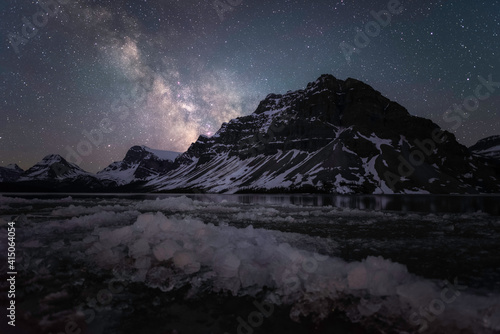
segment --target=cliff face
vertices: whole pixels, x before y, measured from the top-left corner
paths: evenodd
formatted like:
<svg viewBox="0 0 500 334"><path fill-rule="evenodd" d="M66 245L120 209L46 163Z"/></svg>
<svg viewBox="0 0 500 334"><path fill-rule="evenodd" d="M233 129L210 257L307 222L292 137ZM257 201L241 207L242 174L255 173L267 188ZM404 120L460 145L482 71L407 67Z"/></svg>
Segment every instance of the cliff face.
<svg viewBox="0 0 500 334"><path fill-rule="evenodd" d="M500 136L491 136L480 140L475 144L468 149L474 154L490 159L496 160L497 163L500 163Z"/></svg>
<svg viewBox="0 0 500 334"><path fill-rule="evenodd" d="M39 162L32 167L25 171L19 171L16 178L9 180L5 180L0 183L0 190L5 191L52 192L50 191L71 192L99 191L105 188L113 185L113 184L101 181L92 174L85 171L78 166L65 160L64 158L56 154L52 154L46 156Z"/></svg>
<svg viewBox="0 0 500 334"><path fill-rule="evenodd" d="M404 107L391 101L369 86L355 79L339 80L330 75L323 75L304 89L282 95L270 94L259 105L253 114L235 119L223 124L218 132L210 138L202 136L182 155L177 159L172 169L163 176L148 182L151 188L157 190L192 189L213 192L225 192L274 190L291 191L320 191L338 193L398 193L402 192L459 193L494 192L499 190L497 175L491 167L472 156L466 147L458 143L453 134L441 131L438 125L427 119L411 116Z"/></svg>
<svg viewBox="0 0 500 334"><path fill-rule="evenodd" d="M14 182L18 180L24 171L16 164L11 164L5 167L0 167L0 182Z"/></svg>
<svg viewBox="0 0 500 334"><path fill-rule="evenodd" d="M145 146L134 146L129 149L123 161L114 162L104 169L96 174L100 178L98 179L112 181L119 185L124 185L139 181L143 181L153 177L155 177L170 170L173 164L173 160L181 153L174 152L153 150Z"/></svg>
<svg viewBox="0 0 500 334"><path fill-rule="evenodd" d="M127 153L123 161L115 162L96 174L89 173L83 170L78 166L67 161L62 156L55 154L49 155L24 172L18 166L1 167L0 171L3 181L0 180L0 190L4 191L67 192L104 192L127 191L142 191L136 184L160 175L171 169L174 160L180 153L175 152L154 150L144 146L133 146Z"/></svg>
<svg viewBox="0 0 500 334"><path fill-rule="evenodd" d="M220 193L257 192L398 193L487 193L500 191L500 165L498 157L500 136L484 139L469 149L457 142L454 135L441 129L430 120L410 115L402 106L386 98L367 84L354 79L340 80L330 75L323 75L304 89L280 95L271 93L258 106L254 113L225 122L213 137L201 136L183 153L153 150L143 146L134 146L127 153L123 161L114 162L96 175L88 173L58 156L49 156L25 172L16 171L10 180L0 184L0 189L14 191L21 186L25 189L42 185L44 190L69 191L198 191Z"/></svg>

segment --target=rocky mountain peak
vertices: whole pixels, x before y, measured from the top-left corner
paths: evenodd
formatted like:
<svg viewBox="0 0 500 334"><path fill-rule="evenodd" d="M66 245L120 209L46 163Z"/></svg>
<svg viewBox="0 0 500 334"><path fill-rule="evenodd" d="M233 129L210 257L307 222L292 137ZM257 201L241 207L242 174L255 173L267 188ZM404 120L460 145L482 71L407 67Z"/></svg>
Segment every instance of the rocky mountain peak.
<svg viewBox="0 0 500 334"><path fill-rule="evenodd" d="M406 109L396 103L391 101L370 86L358 80L351 78L340 80L329 74L324 74L313 82L308 83L305 89L294 91L290 91L285 94L269 94L259 105L254 113L256 115L266 115L274 117L279 117L285 114L297 119L315 119L337 126L344 127L357 126L361 130L369 134L374 131L387 131L393 129L394 123L399 123L410 116Z"/></svg>
<svg viewBox="0 0 500 334"><path fill-rule="evenodd" d="M10 164L5 167L0 167L0 182L14 182L19 179L19 178L24 171L16 164Z"/></svg>
<svg viewBox="0 0 500 334"><path fill-rule="evenodd" d="M127 152L123 161L114 162L99 172L97 174L101 180L110 180L120 185L147 179L165 172L172 166L174 161L180 153L169 151L155 150L143 145L138 147L138 145L130 148Z"/></svg>
<svg viewBox="0 0 500 334"><path fill-rule="evenodd" d="M16 164L14 163L12 164L10 164L5 167L6 168L17 172L21 172L25 171Z"/></svg>
<svg viewBox="0 0 500 334"><path fill-rule="evenodd" d="M472 151L482 151L496 147L499 147L499 151L500 149L500 135L495 135L493 136L487 137L480 140L469 148Z"/></svg>
<svg viewBox="0 0 500 334"><path fill-rule="evenodd" d="M139 146L137 145L130 148L127 152L125 157L123 161L130 164L136 164L146 159L159 160L165 160L174 161L180 153L176 152L159 150L152 149L143 145Z"/></svg>
<svg viewBox="0 0 500 334"><path fill-rule="evenodd" d="M39 162L42 163L46 163L48 164L57 162L66 161L61 155L57 154L50 154L46 156Z"/></svg>
<svg viewBox="0 0 500 334"><path fill-rule="evenodd" d="M327 74L308 84L305 89L290 91L284 94L269 94L259 104L254 113L225 122L213 137L199 137L176 162L172 169L153 184L161 189L191 188L217 192L233 192L242 190L275 189L282 187L294 191L317 191L353 193L432 192L430 193L488 191L499 188L490 184L495 177L493 170L487 166L479 168L482 163L473 159L466 147L458 143L454 135L440 129L438 125L430 120L410 115L404 107L390 100L367 84L352 78L341 80Z"/></svg>
<svg viewBox="0 0 500 334"><path fill-rule="evenodd" d="M123 161L129 163L138 163L150 154L147 150L145 146L132 146L127 152L125 157Z"/></svg>
<svg viewBox="0 0 500 334"><path fill-rule="evenodd" d="M151 149L145 146L135 146L129 149L123 161L114 162L98 173L96 177L90 177L77 166L70 164L58 155L50 155L21 175L20 182L26 181L26 189L31 185L29 181L52 180L44 183L45 188L57 185L60 189L73 189L77 178L85 189L99 189L107 187L123 187L129 191L203 191L219 193L256 192L397 193L475 193L500 191L500 166L493 159L500 151L500 136L483 139L470 150L458 142L453 134L442 130L431 120L410 115L404 107L390 100L369 85L355 79L340 80L331 75L323 75L302 89L281 94L269 94L258 106L254 113L233 119L226 123L211 137L201 135L184 154ZM4 172L4 178L12 180L17 177ZM17 189L19 183L11 183L13 188Z"/></svg>
<svg viewBox="0 0 500 334"><path fill-rule="evenodd" d="M495 164L500 165L500 134L495 136L491 136L480 140L475 144L469 148L471 152L484 158L493 159Z"/></svg>
<svg viewBox="0 0 500 334"><path fill-rule="evenodd" d="M39 162L32 167L27 170L21 175L20 181L33 180L52 179L64 177L75 177L79 175L87 175L88 173L83 170L78 166L65 160L63 157L57 154L51 154L46 156Z"/></svg>

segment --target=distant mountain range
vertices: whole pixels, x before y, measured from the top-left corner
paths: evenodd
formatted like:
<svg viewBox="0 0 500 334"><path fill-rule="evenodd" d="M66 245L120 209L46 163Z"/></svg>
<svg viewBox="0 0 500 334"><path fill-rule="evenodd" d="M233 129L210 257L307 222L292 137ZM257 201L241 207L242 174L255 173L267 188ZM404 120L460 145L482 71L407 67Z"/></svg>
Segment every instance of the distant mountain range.
<svg viewBox="0 0 500 334"><path fill-rule="evenodd" d="M493 162L500 162L500 136L491 136L478 141L478 142L469 148L472 153L477 156L484 158L493 160Z"/></svg>
<svg viewBox="0 0 500 334"><path fill-rule="evenodd" d="M145 146L135 146L129 149L123 161L114 162L104 169L96 174L88 173L75 164L69 162L59 155L48 155L28 170L24 171L16 165L10 165L6 167L0 167L0 191L48 191L71 192L93 192L124 191L128 189L140 191L140 187L128 186L142 183L146 180L159 176L172 168L173 162L181 153L177 152L165 151L151 149Z"/></svg>
<svg viewBox="0 0 500 334"><path fill-rule="evenodd" d="M115 162L96 174L86 172L57 155L48 156L25 172L15 165L0 168L0 191L78 191L197 192L231 193L244 192L297 192L352 193L491 193L500 191L500 135L483 139L469 149L458 143L453 133L442 130L430 120L410 115L404 107L386 98L367 84L354 79L340 80L330 75L323 75L304 89L280 95L270 93L259 105L253 114L225 122L213 137L200 136L185 153L153 150L144 146L134 146L127 153L123 161Z"/></svg>
<svg viewBox="0 0 500 334"><path fill-rule="evenodd" d="M154 150L144 146L133 146L127 153L123 161L115 162L97 173L98 178L102 180L114 181L116 185L120 186L157 177L170 170L173 166L173 162L181 153L177 152Z"/></svg>

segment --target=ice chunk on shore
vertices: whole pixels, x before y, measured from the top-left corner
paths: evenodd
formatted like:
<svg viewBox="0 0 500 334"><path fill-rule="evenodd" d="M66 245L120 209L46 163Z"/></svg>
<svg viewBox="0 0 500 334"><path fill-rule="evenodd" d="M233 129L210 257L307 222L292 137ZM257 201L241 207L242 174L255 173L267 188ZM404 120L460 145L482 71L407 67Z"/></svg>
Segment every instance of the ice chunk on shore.
<svg viewBox="0 0 500 334"><path fill-rule="evenodd" d="M323 247L318 239L303 235L248 227L241 229L230 226L207 224L192 218L167 217L162 213L140 215L132 225L110 230L98 230L99 239L88 248L86 254L96 257L97 265L108 266L119 262L133 270L130 276L131 281L151 282L151 286L167 289L190 282L192 289L211 287L213 291L228 291L235 295L253 295L267 287L271 293L275 302L295 305L292 311L293 317L298 319L316 311L318 317L327 317L330 310L321 306L325 299L342 304L345 299L361 301L356 305L347 307L350 320L357 321L384 313L384 317L409 319L410 315L440 300L442 291L435 282L410 275L405 266L380 257L370 256L362 261L348 262L336 257L321 255L315 252L314 247ZM458 329L483 319L489 328L498 328L499 299L471 296L463 292L453 303L446 304L446 309L433 325L450 323ZM169 272L168 287L156 276L157 272ZM145 280L150 271L151 279ZM132 261L123 261L128 256Z"/></svg>
<svg viewBox="0 0 500 334"><path fill-rule="evenodd" d="M151 258L149 257L145 256L143 257L137 258L134 264L134 267L138 269L149 269L151 265Z"/></svg>
<svg viewBox="0 0 500 334"><path fill-rule="evenodd" d="M192 252L186 251L179 251L174 254L173 259L174 264L178 267L178 268L183 269L186 274L191 274L197 272L200 268L200 263L196 261L196 256Z"/></svg>
<svg viewBox="0 0 500 334"><path fill-rule="evenodd" d="M353 267L348 273L347 279L348 281L349 288L356 290L362 289L366 289L368 285L368 274L365 266L361 263L356 263Z"/></svg>
<svg viewBox="0 0 500 334"><path fill-rule="evenodd" d="M126 244L132 241L134 237L133 230L131 226L127 226L113 230L107 230L100 232L99 237L101 242L109 247L114 247L120 244Z"/></svg>
<svg viewBox="0 0 500 334"><path fill-rule="evenodd" d="M93 214L105 212L117 212L126 211L130 209L126 206L116 205L106 205L104 206L100 205L88 207L84 206L76 205L76 206L72 204L67 207L59 208L52 210L51 215L56 216L60 216L75 217L77 216Z"/></svg>
<svg viewBox="0 0 500 334"><path fill-rule="evenodd" d="M226 249L222 249L215 253L213 260L215 270L219 276L225 278L229 278L238 276L238 269L241 262L239 258L234 254L233 254Z"/></svg>
<svg viewBox="0 0 500 334"><path fill-rule="evenodd" d="M158 261L165 261L173 257L174 254L178 251L182 249L182 247L176 242L172 240L166 240L161 243L155 246L153 250L153 253L155 257Z"/></svg>
<svg viewBox="0 0 500 334"><path fill-rule="evenodd" d="M149 254L150 252L150 247L148 241L145 239L139 239L132 244L129 249L129 256L134 257L132 258L138 259L138 258Z"/></svg>

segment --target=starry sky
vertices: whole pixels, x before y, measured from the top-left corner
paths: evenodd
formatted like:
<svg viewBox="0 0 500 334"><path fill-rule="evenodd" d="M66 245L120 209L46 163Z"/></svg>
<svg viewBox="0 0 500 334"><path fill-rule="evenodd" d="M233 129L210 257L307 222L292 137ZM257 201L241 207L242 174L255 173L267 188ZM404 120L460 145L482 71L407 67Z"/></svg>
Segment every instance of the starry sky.
<svg viewBox="0 0 500 334"><path fill-rule="evenodd" d="M303 88L322 74L331 74L340 79L351 77L364 81L386 96L406 107L411 114L431 119L442 127L454 133L462 144L469 146L484 137L500 134L500 76L499 65L500 1L372 0L276 0L50 0L43 2L23 0L2 0L0 7L0 165L16 163L25 170L48 154L58 153L88 171L95 172L122 158L132 145L145 145L151 148L184 152L201 133L209 136L217 131L222 122L253 112L260 101L269 93L280 93Z"/></svg>

